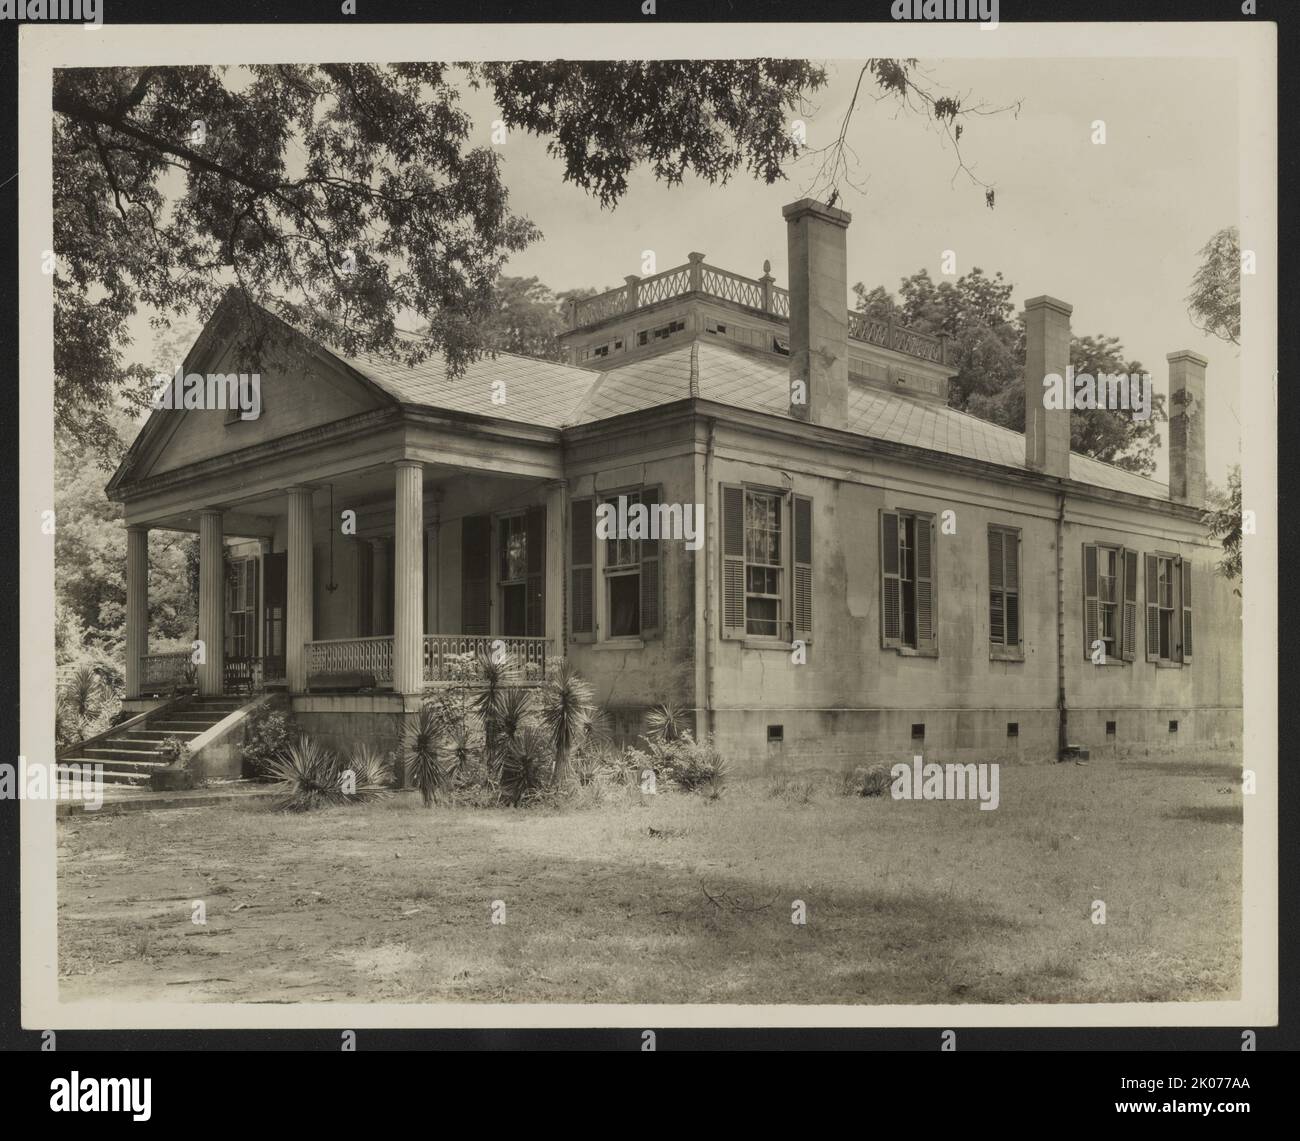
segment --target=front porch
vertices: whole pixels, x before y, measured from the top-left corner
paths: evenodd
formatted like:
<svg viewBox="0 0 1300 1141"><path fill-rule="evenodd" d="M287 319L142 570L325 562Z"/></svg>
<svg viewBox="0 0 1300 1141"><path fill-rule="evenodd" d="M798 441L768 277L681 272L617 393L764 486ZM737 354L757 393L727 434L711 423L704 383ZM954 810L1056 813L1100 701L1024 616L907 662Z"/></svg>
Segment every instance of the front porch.
<svg viewBox="0 0 1300 1141"><path fill-rule="evenodd" d="M436 687L474 681L480 657L508 655L520 684L537 684L554 658L562 654L564 484L557 480L525 479L403 460L333 478L198 511L199 569L197 647L151 654L147 642L147 526L135 522L128 528L127 700L136 700L195 690L202 696L239 696L279 690L292 696L384 693L409 697ZM158 525L178 528L184 520L168 517Z"/></svg>

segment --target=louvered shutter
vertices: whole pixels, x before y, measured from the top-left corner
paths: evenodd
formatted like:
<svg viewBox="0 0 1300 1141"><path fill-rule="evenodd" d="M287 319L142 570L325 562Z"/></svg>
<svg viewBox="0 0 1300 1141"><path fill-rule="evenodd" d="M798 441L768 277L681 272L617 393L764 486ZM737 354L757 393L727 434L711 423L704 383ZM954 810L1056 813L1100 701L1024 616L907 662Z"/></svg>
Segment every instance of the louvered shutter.
<svg viewBox="0 0 1300 1141"><path fill-rule="evenodd" d="M795 495L793 502L794 523L793 566L793 618L795 639L811 642L813 635L812 590L813 586L812 568L813 548L813 504L810 498Z"/></svg>
<svg viewBox="0 0 1300 1141"><path fill-rule="evenodd" d="M571 601L570 608L572 636L575 642L592 642L595 636L594 579L594 500L590 498L574 499L571 505L571 552L570 567Z"/></svg>
<svg viewBox="0 0 1300 1141"><path fill-rule="evenodd" d="M1184 558L1179 560L1181 565L1180 590L1182 633L1182 662L1189 665L1192 661L1192 584L1191 563L1189 559Z"/></svg>
<svg viewBox="0 0 1300 1141"><path fill-rule="evenodd" d="M882 510L880 514L880 554L882 591L881 614L882 645L886 648L902 646L902 596L900 571L899 533L900 519L896 512Z"/></svg>
<svg viewBox="0 0 1300 1141"><path fill-rule="evenodd" d="M491 519L488 515L466 516L462 521L462 633L469 635L490 635L491 579Z"/></svg>
<svg viewBox="0 0 1300 1141"><path fill-rule="evenodd" d="M1091 660L1094 642L1099 638L1098 567L1098 548L1093 544L1083 544L1084 612L1084 658Z"/></svg>
<svg viewBox="0 0 1300 1141"><path fill-rule="evenodd" d="M744 490L740 485L720 485L722 537L721 548L722 608L722 638L727 639L743 639L746 631L744 565L745 541L744 514Z"/></svg>
<svg viewBox="0 0 1300 1141"><path fill-rule="evenodd" d="M918 650L932 652L937 649L937 607L936 590L934 524L934 516L917 514L915 518L916 616Z"/></svg>
<svg viewBox="0 0 1300 1141"><path fill-rule="evenodd" d="M1004 532L994 529L989 529L988 536L989 595L990 600L989 619L991 643L1000 645L1006 642L1007 625L1005 607L1004 550L1008 537Z"/></svg>
<svg viewBox="0 0 1300 1141"><path fill-rule="evenodd" d="M1134 661L1136 656L1136 641L1138 577L1138 553L1130 548L1120 551L1123 595L1122 600L1121 652L1123 661Z"/></svg>
<svg viewBox="0 0 1300 1141"><path fill-rule="evenodd" d="M1146 593L1145 597L1146 615L1146 650L1145 657L1148 662L1155 662L1159 660L1159 608L1158 585L1158 559L1150 554L1145 554L1145 563Z"/></svg>
<svg viewBox="0 0 1300 1141"><path fill-rule="evenodd" d="M1019 589L1020 532L1003 532L1004 576L1006 614L1007 646L1018 647L1021 642Z"/></svg>
<svg viewBox="0 0 1300 1141"><path fill-rule="evenodd" d="M640 541L641 562L640 591L640 636L644 638L658 636L661 622L661 576L660 571L662 546L660 541L652 538L647 538ZM642 489L640 500L647 510L647 535L650 531L650 523L654 516L654 505L658 503L658 488Z"/></svg>
<svg viewBox="0 0 1300 1141"><path fill-rule="evenodd" d="M526 634L530 637L544 637L546 628L544 579L547 513L544 504L527 508L525 523L527 572L526 591Z"/></svg>

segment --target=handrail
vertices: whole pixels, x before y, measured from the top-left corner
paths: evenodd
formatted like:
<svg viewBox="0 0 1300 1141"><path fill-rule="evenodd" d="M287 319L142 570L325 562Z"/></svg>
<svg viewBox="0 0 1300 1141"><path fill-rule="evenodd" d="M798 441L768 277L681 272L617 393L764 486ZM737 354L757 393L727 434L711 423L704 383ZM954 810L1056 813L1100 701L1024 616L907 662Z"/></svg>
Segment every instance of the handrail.
<svg viewBox="0 0 1300 1141"><path fill-rule="evenodd" d="M774 285L769 275L756 279L704 263L701 255L693 255L688 263L643 278L629 277L627 284L582 300L569 302L568 326L570 330L594 324L660 302L697 293L731 302L752 310L788 320L790 312L789 290ZM848 311L849 337L935 363L946 364L946 338L854 311Z"/></svg>

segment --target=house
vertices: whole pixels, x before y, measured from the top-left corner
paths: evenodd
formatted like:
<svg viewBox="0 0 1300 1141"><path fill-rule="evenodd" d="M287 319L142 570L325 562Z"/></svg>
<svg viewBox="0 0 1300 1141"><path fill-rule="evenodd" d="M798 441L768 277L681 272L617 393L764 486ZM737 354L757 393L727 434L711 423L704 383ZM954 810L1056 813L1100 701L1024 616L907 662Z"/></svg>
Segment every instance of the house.
<svg viewBox="0 0 1300 1141"><path fill-rule="evenodd" d="M1169 486L1069 451L1069 412L1043 406L1043 378L1068 366L1071 306L1046 295L1027 301L1026 433L1017 433L946 407L947 347L941 339L846 310L846 212L806 199L785 207L791 288L721 270L693 252L685 264L571 305L563 364L498 354L449 379L438 357L416 367L342 354L276 321L257 359L261 406L255 419L217 408L160 408L151 415L107 488L129 526L127 695L141 708L173 682L188 656L150 655L147 640L147 530L158 527L200 534L199 691L208 698L280 687L307 728L334 739L370 734L391 743L427 688L455 679L467 656L502 641L532 675L567 656L633 733L646 706L667 697L687 708L742 772L904 760L923 750L946 759L1055 758L1069 745L1124 752L1207 752L1240 747L1242 674L1239 601L1214 569L1219 555L1199 521L1205 495L1203 358L1188 350L1171 353ZM231 294L209 321L183 365L185 374L229 375L242 300ZM604 504L652 508L669 533L596 535ZM696 543L672 530L685 507L703 511Z"/></svg>

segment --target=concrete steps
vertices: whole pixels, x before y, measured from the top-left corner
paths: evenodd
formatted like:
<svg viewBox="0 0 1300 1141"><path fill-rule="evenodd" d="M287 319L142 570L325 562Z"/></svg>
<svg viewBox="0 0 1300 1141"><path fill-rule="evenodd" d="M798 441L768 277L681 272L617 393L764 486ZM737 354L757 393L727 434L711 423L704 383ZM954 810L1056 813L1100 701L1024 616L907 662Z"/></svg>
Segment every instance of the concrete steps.
<svg viewBox="0 0 1300 1141"><path fill-rule="evenodd" d="M67 766L78 765L84 771L88 766L101 765L103 783L149 786L151 772L167 767L172 760L159 751L166 740L173 737L189 742L243 706L237 698L197 699L182 709L172 710L147 719L139 725L87 747L77 749L77 756L68 755L57 763L60 781L67 779Z"/></svg>

